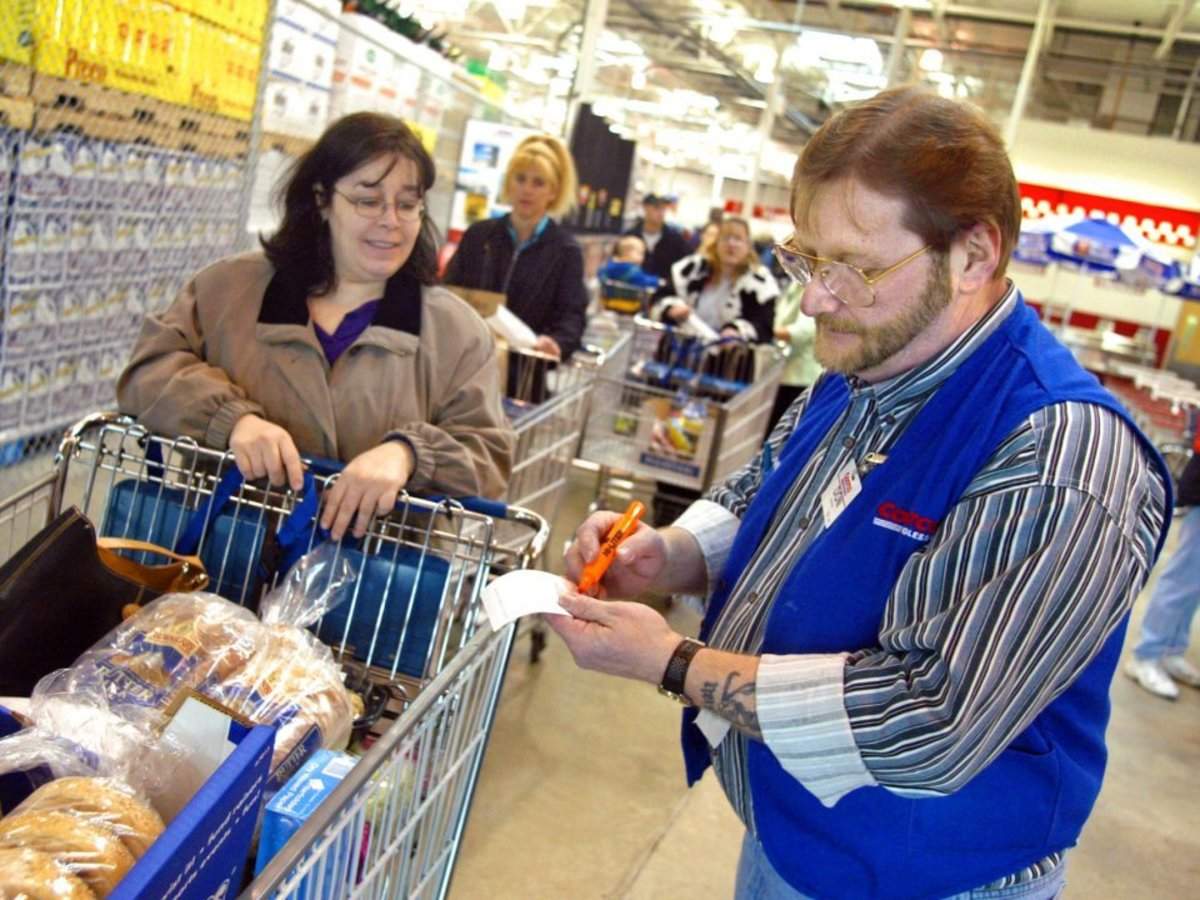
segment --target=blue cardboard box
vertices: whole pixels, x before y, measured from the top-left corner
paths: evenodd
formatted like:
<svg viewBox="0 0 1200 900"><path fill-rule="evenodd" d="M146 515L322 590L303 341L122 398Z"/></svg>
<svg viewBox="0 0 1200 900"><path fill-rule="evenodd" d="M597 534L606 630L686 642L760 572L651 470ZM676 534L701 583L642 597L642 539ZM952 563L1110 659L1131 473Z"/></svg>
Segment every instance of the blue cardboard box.
<svg viewBox="0 0 1200 900"><path fill-rule="evenodd" d="M255 869L256 876L324 801L353 767L357 759L348 754L319 748L267 803L264 814Z"/></svg>
<svg viewBox="0 0 1200 900"><path fill-rule="evenodd" d="M109 896L113 900L209 900L235 897L241 890L243 874L260 808L272 754L275 728L259 725L248 729L235 722L231 724L230 738L237 746ZM12 719L0 708L0 733Z"/></svg>
<svg viewBox="0 0 1200 900"><path fill-rule="evenodd" d="M257 876L278 852L333 791L357 761L352 755L320 748L266 804L260 835L255 870ZM358 842L343 841L347 845L338 851L339 863L327 869L327 889L321 896L332 894L330 878L353 880L354 856L358 849ZM302 882L299 895L309 896Z"/></svg>

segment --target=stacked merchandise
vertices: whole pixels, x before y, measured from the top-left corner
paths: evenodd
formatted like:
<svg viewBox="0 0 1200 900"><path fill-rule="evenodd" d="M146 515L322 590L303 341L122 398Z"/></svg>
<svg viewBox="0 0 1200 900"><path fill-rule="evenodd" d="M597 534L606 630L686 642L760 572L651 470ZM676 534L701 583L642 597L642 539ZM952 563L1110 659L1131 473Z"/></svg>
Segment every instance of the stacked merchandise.
<svg viewBox="0 0 1200 900"><path fill-rule="evenodd" d="M167 306L189 275L204 264L236 250L238 234L236 215L244 171L242 162L79 135L0 131L0 196L7 210L4 246L4 277L0 292L3 333L0 345L0 433L32 434L66 422L95 407L112 406L115 381L145 315Z"/></svg>
<svg viewBox="0 0 1200 900"><path fill-rule="evenodd" d="M263 128L266 132L309 139L318 137L328 122L334 60L338 39L338 19L342 5L336 0L279 0L269 34L268 73L263 109Z"/></svg>
<svg viewBox="0 0 1200 900"><path fill-rule="evenodd" d="M421 137L427 148L432 152L445 109L445 89L437 89L438 78L424 78L427 71L447 82L452 78L453 66L429 48L416 44L378 21L358 13L346 13L341 17L334 71L331 104L331 118L358 111L373 111L387 113L404 119Z"/></svg>
<svg viewBox="0 0 1200 900"><path fill-rule="evenodd" d="M245 172L247 124L253 113L266 0L20 0L0 14L0 61L0 103L8 104L8 127L0 126L0 465L13 462L34 446L26 439L47 433L94 407L113 405L115 381L145 315L167 306L191 272L239 247L238 214ZM24 119L10 114L13 107L28 111Z"/></svg>
<svg viewBox="0 0 1200 900"><path fill-rule="evenodd" d="M266 0L139 0L37 0L33 28L33 63L38 72L51 76L100 85L249 122L255 98L262 29L267 9Z"/></svg>

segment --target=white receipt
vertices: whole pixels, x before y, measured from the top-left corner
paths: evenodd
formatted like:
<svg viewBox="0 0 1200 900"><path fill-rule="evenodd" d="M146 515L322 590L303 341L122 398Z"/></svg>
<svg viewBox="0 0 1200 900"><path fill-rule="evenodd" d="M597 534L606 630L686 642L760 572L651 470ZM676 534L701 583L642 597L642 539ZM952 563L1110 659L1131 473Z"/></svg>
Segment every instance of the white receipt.
<svg viewBox="0 0 1200 900"><path fill-rule="evenodd" d="M495 580L484 589L482 597L485 612L494 630L498 630L521 616L536 613L570 615L558 604L558 598L567 591L575 589L572 583L558 575L534 570L516 570L508 573Z"/></svg>
<svg viewBox="0 0 1200 900"><path fill-rule="evenodd" d="M731 728L731 722L706 709L701 709L695 721L696 725L702 732L712 748L717 748Z"/></svg>

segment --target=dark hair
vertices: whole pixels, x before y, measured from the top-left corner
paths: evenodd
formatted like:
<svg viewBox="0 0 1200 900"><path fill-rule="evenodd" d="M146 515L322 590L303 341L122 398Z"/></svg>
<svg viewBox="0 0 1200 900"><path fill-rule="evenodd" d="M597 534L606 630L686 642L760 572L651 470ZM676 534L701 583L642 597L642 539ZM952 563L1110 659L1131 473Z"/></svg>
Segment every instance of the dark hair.
<svg viewBox="0 0 1200 900"><path fill-rule="evenodd" d="M435 164L417 136L400 118L364 111L345 116L328 126L315 145L295 161L276 193L285 213L278 229L270 238L259 237L267 257L276 270L310 294L321 296L334 288L336 277L328 223L322 218L319 197L332 197L336 181L374 159L390 155L410 160L417 166L421 197L425 197L436 177ZM423 214L419 234L410 255L401 269L425 285L436 284L438 233L430 218Z"/></svg>
<svg viewBox="0 0 1200 900"><path fill-rule="evenodd" d="M1000 258L993 278L1001 278L1019 235L1021 210L1017 183L1001 137L982 112L964 103L945 99L916 87L902 87L885 91L830 118L804 147L793 176L792 206L797 222L807 219L814 187L847 175L878 191L903 198L907 206L904 224L940 252L945 252L957 233L979 222L995 225L1001 236Z"/></svg>

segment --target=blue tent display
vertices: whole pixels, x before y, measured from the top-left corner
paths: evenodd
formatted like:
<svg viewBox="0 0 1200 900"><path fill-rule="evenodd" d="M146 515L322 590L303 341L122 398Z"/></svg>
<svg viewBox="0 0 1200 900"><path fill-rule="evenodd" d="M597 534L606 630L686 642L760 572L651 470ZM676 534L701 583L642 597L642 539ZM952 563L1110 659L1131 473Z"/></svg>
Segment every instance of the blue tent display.
<svg viewBox="0 0 1200 900"><path fill-rule="evenodd" d="M1055 260L1091 273L1113 278L1144 288L1166 289L1180 278L1180 266L1169 255L1144 238L1140 233L1128 231L1102 218L1078 220L1055 231L1050 240L1049 256Z"/></svg>
<svg viewBox="0 0 1200 900"><path fill-rule="evenodd" d="M1187 300L1200 300L1200 250L1198 250L1186 268L1182 268L1178 276L1164 288L1166 292Z"/></svg>
<svg viewBox="0 0 1200 900"><path fill-rule="evenodd" d="M1052 235L1049 254L1053 259L1091 271L1103 273L1114 273L1119 269L1132 269L1136 267L1143 250L1134 238L1119 227L1103 219L1083 219L1059 229Z"/></svg>

